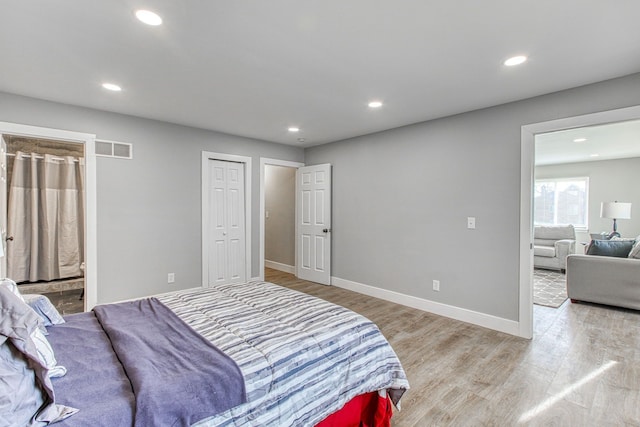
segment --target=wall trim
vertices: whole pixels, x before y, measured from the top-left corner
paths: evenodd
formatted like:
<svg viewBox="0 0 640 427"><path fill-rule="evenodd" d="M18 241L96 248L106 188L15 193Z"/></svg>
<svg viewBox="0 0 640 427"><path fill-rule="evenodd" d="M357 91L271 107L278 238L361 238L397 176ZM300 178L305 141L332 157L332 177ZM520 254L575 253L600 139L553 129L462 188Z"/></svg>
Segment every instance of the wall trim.
<svg viewBox="0 0 640 427"><path fill-rule="evenodd" d="M374 297L420 310L442 316L513 335L518 335L519 331L519 327L518 322L486 314L425 299L359 283L333 276L332 279L332 285L369 296Z"/></svg>
<svg viewBox="0 0 640 427"><path fill-rule="evenodd" d="M281 271L295 275L295 266L293 266L268 260L264 260L265 267L266 267Z"/></svg>

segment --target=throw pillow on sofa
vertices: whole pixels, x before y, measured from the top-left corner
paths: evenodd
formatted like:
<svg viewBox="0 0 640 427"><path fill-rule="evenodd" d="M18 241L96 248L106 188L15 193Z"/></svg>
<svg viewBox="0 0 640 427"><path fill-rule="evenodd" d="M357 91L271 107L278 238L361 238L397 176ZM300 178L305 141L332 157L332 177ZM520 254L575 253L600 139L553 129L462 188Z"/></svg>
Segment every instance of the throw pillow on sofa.
<svg viewBox="0 0 640 427"><path fill-rule="evenodd" d="M635 239L636 241L628 256L629 258L633 258L640 259L640 236L639 236Z"/></svg>
<svg viewBox="0 0 640 427"><path fill-rule="evenodd" d="M627 258L629 255L634 245L635 241L633 240L592 240L587 250L586 255L592 255L605 256Z"/></svg>

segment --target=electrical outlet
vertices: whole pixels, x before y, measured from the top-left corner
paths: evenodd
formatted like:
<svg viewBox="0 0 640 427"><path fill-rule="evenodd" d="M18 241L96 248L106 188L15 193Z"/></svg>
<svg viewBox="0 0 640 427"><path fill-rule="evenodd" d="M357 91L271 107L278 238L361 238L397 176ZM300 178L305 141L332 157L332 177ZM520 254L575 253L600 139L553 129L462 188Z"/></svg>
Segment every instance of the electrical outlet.
<svg viewBox="0 0 640 427"><path fill-rule="evenodd" d="M433 290L436 291L440 291L440 281L438 280L433 280Z"/></svg>
<svg viewBox="0 0 640 427"><path fill-rule="evenodd" d="M476 218L474 217L468 217L467 220L467 228L470 229L475 229L476 227Z"/></svg>
<svg viewBox="0 0 640 427"><path fill-rule="evenodd" d="M168 273L168 283L170 284L175 283L175 273Z"/></svg>

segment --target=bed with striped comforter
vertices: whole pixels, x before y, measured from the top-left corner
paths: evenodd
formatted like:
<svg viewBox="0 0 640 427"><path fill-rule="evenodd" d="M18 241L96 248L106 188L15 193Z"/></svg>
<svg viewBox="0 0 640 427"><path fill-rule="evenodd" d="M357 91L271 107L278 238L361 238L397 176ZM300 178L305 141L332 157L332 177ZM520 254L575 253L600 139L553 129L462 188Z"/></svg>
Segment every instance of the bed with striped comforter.
<svg viewBox="0 0 640 427"><path fill-rule="evenodd" d="M375 324L364 317L344 308L311 296L266 282L249 282L245 284L221 285L212 288L181 291L156 297L195 330L237 362L245 381L247 402L198 423L199 426L313 426L341 408L354 397L372 391L387 390L395 405L409 385L398 358Z"/></svg>

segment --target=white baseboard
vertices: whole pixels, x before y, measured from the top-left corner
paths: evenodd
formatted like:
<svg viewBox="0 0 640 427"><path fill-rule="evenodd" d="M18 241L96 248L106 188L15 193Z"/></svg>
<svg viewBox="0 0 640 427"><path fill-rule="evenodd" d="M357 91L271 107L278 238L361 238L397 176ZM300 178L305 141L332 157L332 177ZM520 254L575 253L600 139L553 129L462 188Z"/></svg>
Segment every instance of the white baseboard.
<svg viewBox="0 0 640 427"><path fill-rule="evenodd" d="M424 311L446 317L480 326L494 330L518 336L520 331L518 322L470 310L412 296L359 283L336 277L332 277L332 285L345 289Z"/></svg>
<svg viewBox="0 0 640 427"><path fill-rule="evenodd" d="M265 267L271 268L277 270L293 274L295 274L295 266L293 266L285 264L267 260L265 260Z"/></svg>

